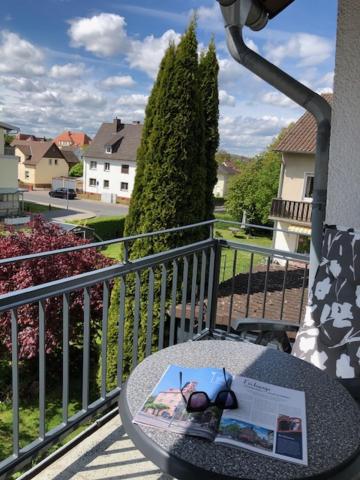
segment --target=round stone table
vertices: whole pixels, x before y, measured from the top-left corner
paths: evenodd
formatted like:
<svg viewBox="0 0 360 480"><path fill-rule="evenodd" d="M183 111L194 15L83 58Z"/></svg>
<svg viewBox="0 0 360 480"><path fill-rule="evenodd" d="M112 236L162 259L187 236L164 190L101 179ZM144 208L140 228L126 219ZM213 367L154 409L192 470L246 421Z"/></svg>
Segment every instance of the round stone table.
<svg viewBox="0 0 360 480"><path fill-rule="evenodd" d="M204 341L188 342L167 348L150 356L135 368L120 395L120 414L125 429L137 448L163 471L181 480L222 479L243 479L270 480L309 478L341 478L335 474L344 468L359 454L360 436L360 410L358 406L342 385L312 365L282 352L256 345L232 341L210 340ZM150 427L136 425L132 423L133 416L138 412L169 364L190 367L224 367L233 374L239 374L276 385L305 391L307 420L308 466L301 465L275 459L243 449L239 449L215 444L199 438L177 434Z"/></svg>

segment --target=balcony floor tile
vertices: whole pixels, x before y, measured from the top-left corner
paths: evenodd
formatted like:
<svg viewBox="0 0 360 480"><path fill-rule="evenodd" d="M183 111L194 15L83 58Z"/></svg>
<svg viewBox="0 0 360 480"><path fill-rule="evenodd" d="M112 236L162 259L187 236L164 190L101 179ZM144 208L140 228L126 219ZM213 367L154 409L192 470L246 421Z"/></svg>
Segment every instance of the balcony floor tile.
<svg viewBox="0 0 360 480"><path fill-rule="evenodd" d="M170 476L163 474L154 464L149 461L138 451L124 431L118 415L103 426L33 478L36 480L121 480L126 479L143 480L173 480Z"/></svg>

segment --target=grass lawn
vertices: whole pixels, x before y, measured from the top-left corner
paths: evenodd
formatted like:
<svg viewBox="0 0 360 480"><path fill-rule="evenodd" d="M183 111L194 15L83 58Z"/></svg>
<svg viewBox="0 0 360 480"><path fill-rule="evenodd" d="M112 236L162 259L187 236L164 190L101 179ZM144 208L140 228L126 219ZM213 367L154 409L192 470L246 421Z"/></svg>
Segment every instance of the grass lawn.
<svg viewBox="0 0 360 480"><path fill-rule="evenodd" d="M24 210L25 212L34 213L40 213L47 212L50 210L49 209L48 205L44 205L31 202L27 201L24 201ZM51 210L58 210L60 209L51 205Z"/></svg>
<svg viewBox="0 0 360 480"><path fill-rule="evenodd" d="M215 233L217 237L226 239L241 243L266 247L271 248L272 242L271 235L255 235L247 236L243 230L235 233L228 229L235 226L233 225L220 222L216 224ZM233 268L234 250L230 249L224 248L222 252L222 259L220 273L220 282L224 281L232 277ZM248 271L250 263L250 253L243 251L238 251L236 263L236 273L239 273ZM103 254L108 257L118 261L122 261L122 249L121 244L115 244L105 247L102 251ZM254 266L265 262L266 258L258 254L254 254ZM231 216L222 212L221 214L216 214L216 218L227 220L232 220Z"/></svg>
<svg viewBox="0 0 360 480"><path fill-rule="evenodd" d="M238 232L232 232L228 227L232 228L235 226L233 225L220 222L215 224L215 235L218 237L233 241L235 242L263 247L271 248L272 244L272 238L271 234L252 235L248 237L242 229ZM220 282L225 281L232 277L233 272L234 250L229 248L224 248L222 251L222 256L220 272ZM250 265L250 252L238 251L237 254L235 273L239 273L248 272ZM266 262L266 257L255 253L253 266L255 266ZM228 214L223 213L219 214L216 214L216 218L226 220L233 220Z"/></svg>

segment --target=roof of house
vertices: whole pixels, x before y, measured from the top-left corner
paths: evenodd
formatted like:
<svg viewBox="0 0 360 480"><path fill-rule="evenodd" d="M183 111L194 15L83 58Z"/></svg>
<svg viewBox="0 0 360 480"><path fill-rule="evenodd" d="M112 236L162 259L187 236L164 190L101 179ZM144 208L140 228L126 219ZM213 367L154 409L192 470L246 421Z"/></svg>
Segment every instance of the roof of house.
<svg viewBox="0 0 360 480"><path fill-rule="evenodd" d="M53 141L45 141L23 140L15 140L10 145L17 147L28 157L25 161L25 164L29 166L36 166L39 161L43 158L64 158L69 163L60 150Z"/></svg>
<svg viewBox="0 0 360 480"><path fill-rule="evenodd" d="M237 167L234 162L230 161L225 161L218 166L218 172L219 174L228 175L234 175L238 173L239 171Z"/></svg>
<svg viewBox="0 0 360 480"><path fill-rule="evenodd" d="M0 128L5 130L8 131L18 131L19 129L19 128L13 125L9 124L5 122L0 121Z"/></svg>
<svg viewBox="0 0 360 480"><path fill-rule="evenodd" d="M82 132L78 132L64 131L54 139L54 143L58 144L61 142L70 142L71 145L76 145L80 146L89 145L91 141L91 139L86 133Z"/></svg>
<svg viewBox="0 0 360 480"><path fill-rule="evenodd" d="M315 119L311 113L307 112L292 126L291 126L280 141L276 146L275 150L281 152L301 153L310 154L315 154L316 150L317 125ZM331 104L333 96L331 93L321 95Z"/></svg>
<svg viewBox="0 0 360 480"><path fill-rule="evenodd" d="M135 161L137 150L140 144L143 125L139 123L128 124L124 124L118 119L114 119L113 123L103 123L100 127L93 140L86 152L84 157L109 159L116 160ZM106 146L112 146L112 153L106 153Z"/></svg>
<svg viewBox="0 0 360 480"><path fill-rule="evenodd" d="M15 137L16 140L29 140L40 141L44 141L46 140L45 137L36 137L35 135L23 133L17 133Z"/></svg>
<svg viewBox="0 0 360 480"><path fill-rule="evenodd" d="M77 163L80 161L78 157L75 153L73 148L69 147L70 148L64 147L61 150L61 152L63 156L69 165L73 165Z"/></svg>

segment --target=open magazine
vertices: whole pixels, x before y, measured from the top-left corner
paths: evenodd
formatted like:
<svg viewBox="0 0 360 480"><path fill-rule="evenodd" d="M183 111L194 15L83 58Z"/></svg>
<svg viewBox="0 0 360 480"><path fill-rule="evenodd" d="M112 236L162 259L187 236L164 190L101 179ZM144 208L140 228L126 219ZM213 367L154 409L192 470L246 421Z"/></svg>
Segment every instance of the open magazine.
<svg viewBox="0 0 360 480"><path fill-rule="evenodd" d="M212 401L218 392L226 388L223 370L216 368L192 368L170 365L133 420L134 423L152 426L177 433L198 436L220 444L246 449L291 462L307 465L307 446L306 425L305 392L277 386L241 376L233 376L226 374L228 381L237 398L238 409L222 410L215 406L211 406L202 412L190 413L186 411L186 405L180 390L180 370L182 374L182 390L186 399L194 391L205 391Z"/></svg>

